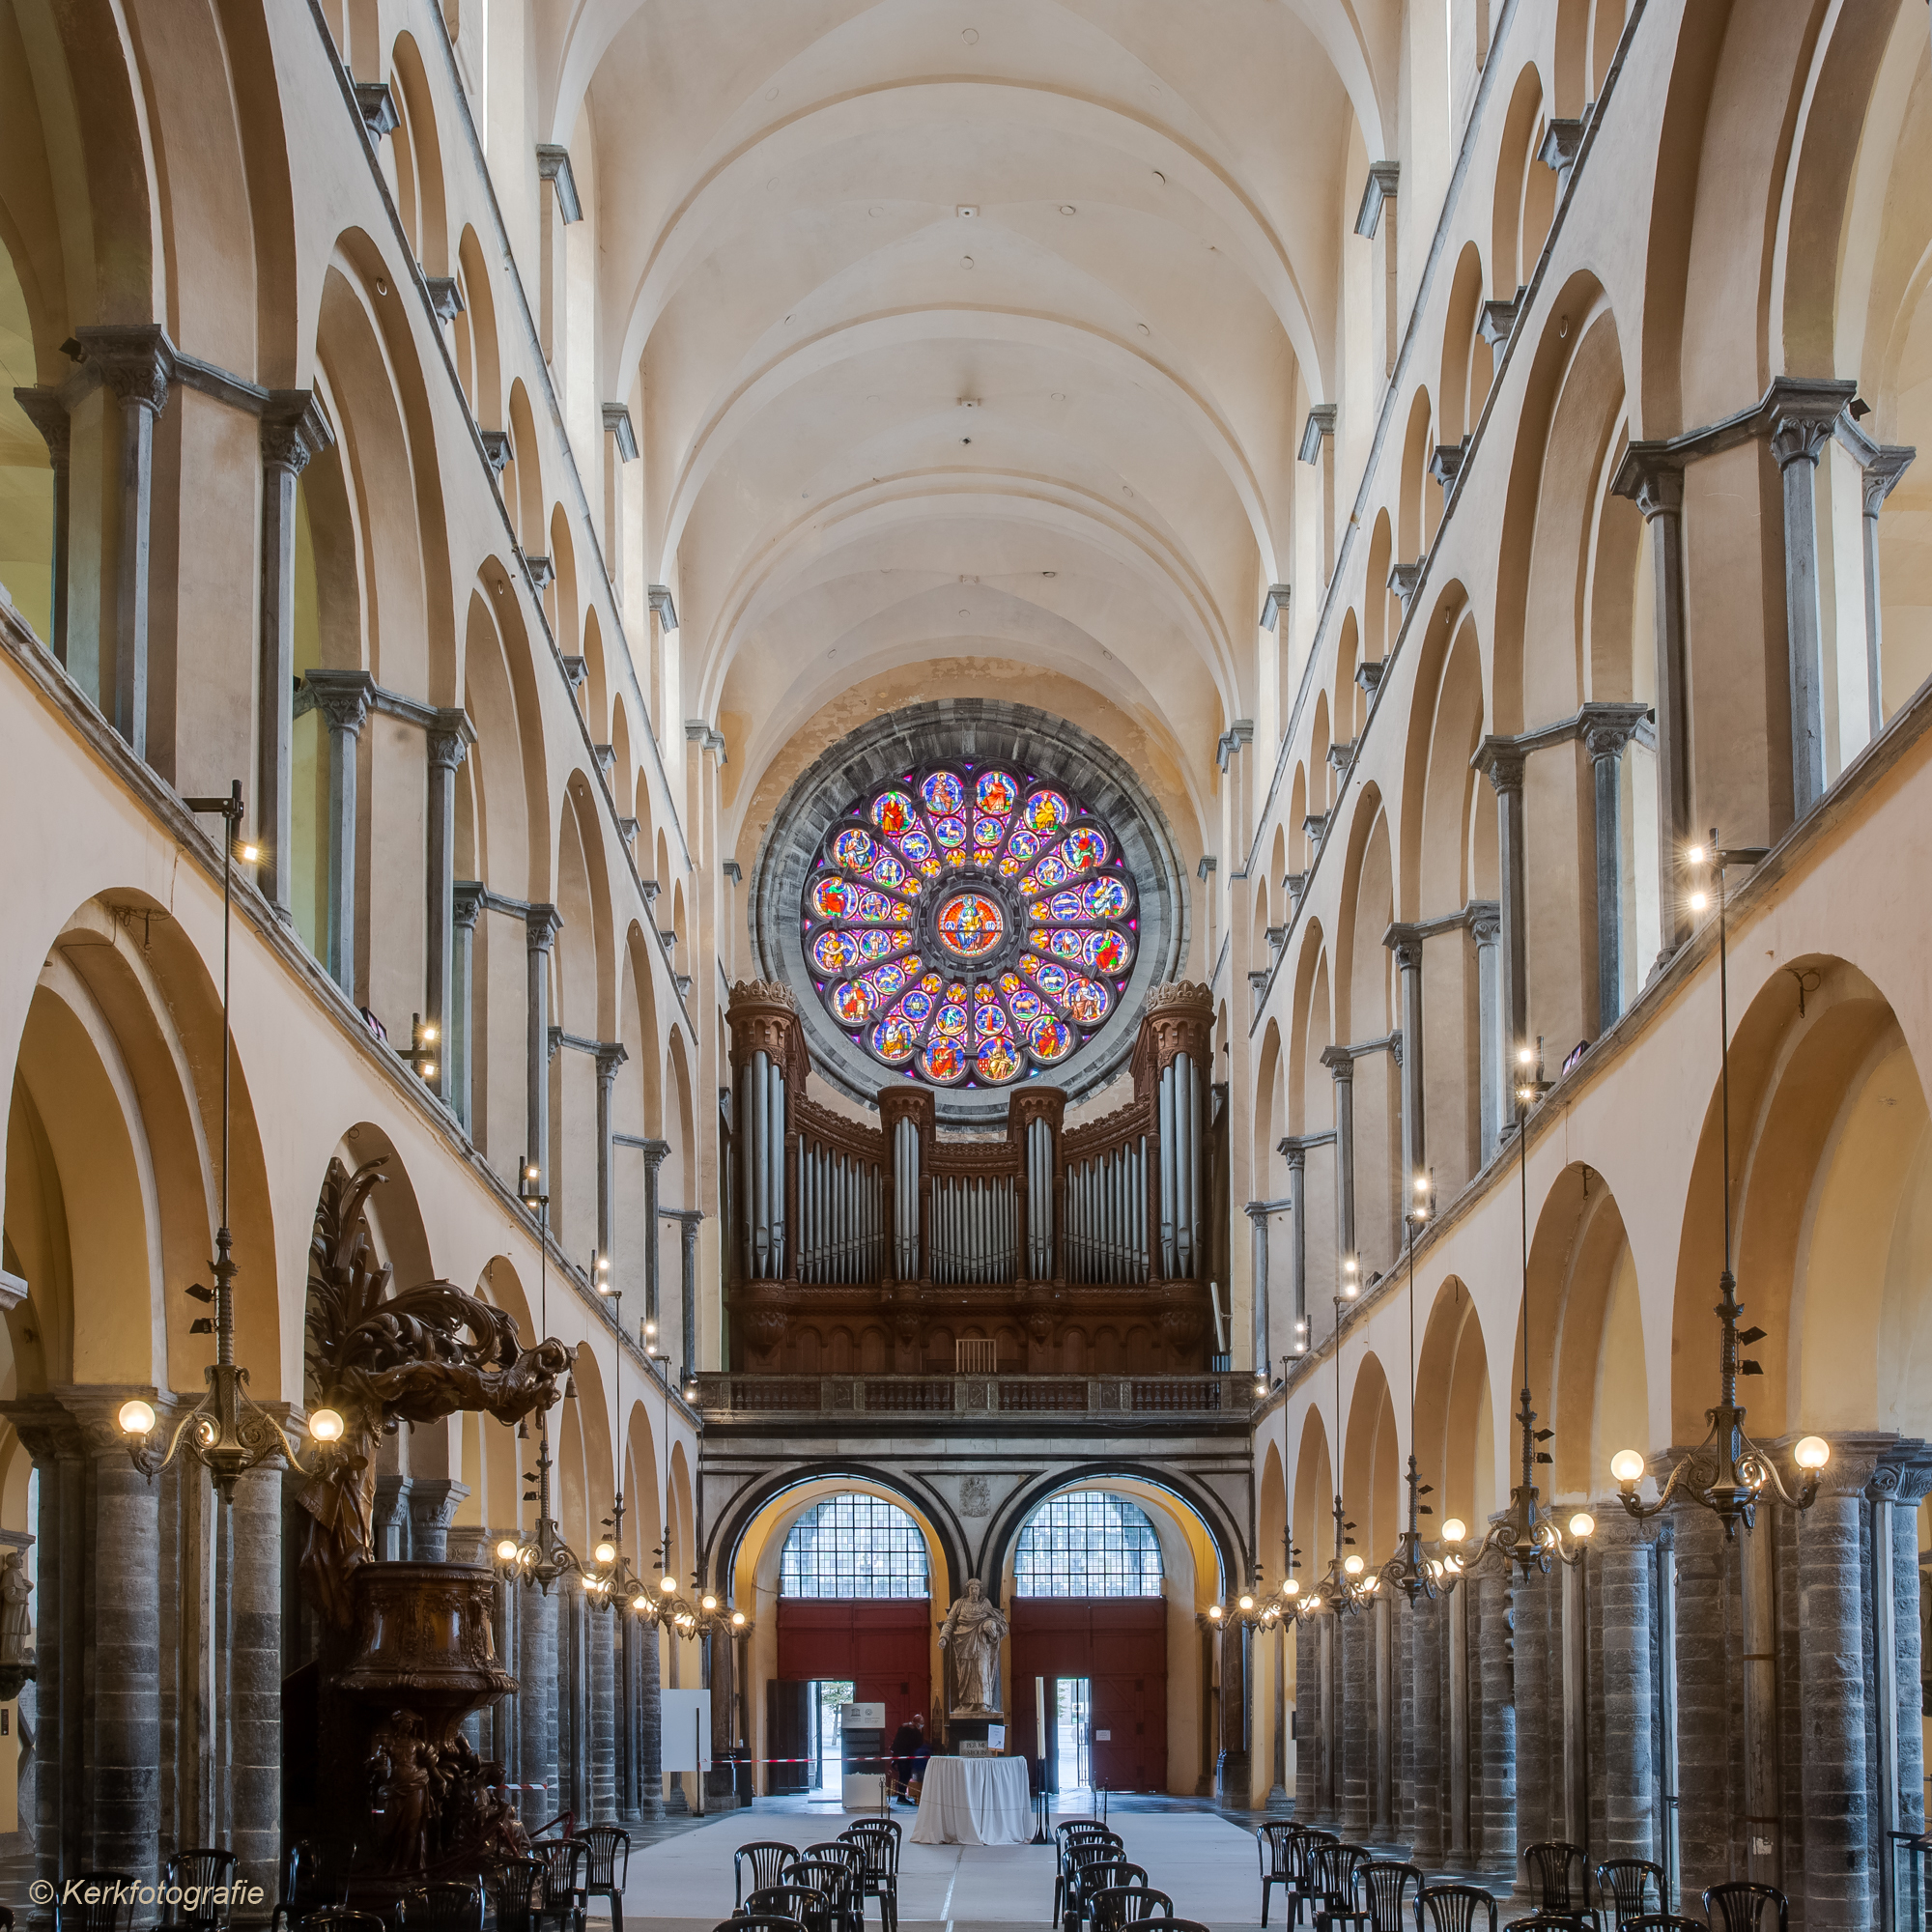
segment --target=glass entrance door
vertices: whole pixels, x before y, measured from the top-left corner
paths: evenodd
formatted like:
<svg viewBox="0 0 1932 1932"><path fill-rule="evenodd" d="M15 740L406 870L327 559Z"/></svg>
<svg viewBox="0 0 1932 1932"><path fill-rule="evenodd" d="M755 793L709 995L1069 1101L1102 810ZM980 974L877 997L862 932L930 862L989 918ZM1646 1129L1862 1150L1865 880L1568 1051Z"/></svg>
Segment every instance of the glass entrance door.
<svg viewBox="0 0 1932 1932"><path fill-rule="evenodd" d="M1063 1799L1074 1794L1092 1791L1092 1681L1085 1678L1060 1678L1053 1680L1053 1715L1056 1789Z"/></svg>

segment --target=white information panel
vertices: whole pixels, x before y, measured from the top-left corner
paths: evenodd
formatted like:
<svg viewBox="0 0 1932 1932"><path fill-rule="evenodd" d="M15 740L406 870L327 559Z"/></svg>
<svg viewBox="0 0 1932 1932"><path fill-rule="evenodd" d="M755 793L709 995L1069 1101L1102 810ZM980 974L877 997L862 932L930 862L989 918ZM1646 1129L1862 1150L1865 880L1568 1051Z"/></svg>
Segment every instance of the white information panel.
<svg viewBox="0 0 1932 1932"><path fill-rule="evenodd" d="M665 1689L661 1691L662 1770L667 1773L698 1772L710 1769L711 1721L708 1689Z"/></svg>
<svg viewBox="0 0 1932 1932"><path fill-rule="evenodd" d="M883 1702L847 1702L840 1707L843 1726L849 1729L883 1729L885 1724L885 1706Z"/></svg>

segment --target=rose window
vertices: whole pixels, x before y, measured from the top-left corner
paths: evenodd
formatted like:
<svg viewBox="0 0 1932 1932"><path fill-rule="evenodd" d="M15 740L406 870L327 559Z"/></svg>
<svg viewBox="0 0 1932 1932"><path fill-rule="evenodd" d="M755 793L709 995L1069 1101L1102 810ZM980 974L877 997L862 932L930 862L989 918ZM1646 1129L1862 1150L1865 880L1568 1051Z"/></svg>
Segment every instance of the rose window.
<svg viewBox="0 0 1932 1932"><path fill-rule="evenodd" d="M1061 1064L1105 1021L1121 998L1136 954L1138 896L1111 829L1064 787L1037 774L958 761L937 769L901 775L862 796L830 829L804 893L804 955L828 1012L851 1040L887 1067L942 1087L996 1086Z"/></svg>

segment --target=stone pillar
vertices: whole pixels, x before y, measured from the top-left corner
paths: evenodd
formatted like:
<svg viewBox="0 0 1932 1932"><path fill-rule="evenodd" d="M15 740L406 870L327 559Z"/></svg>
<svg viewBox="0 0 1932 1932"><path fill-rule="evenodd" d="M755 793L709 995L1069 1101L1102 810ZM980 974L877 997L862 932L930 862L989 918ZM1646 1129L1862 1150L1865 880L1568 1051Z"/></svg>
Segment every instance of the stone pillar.
<svg viewBox="0 0 1932 1932"><path fill-rule="evenodd" d="M1280 1150L1287 1159L1290 1230L1290 1264L1293 1335L1292 1344L1297 1353L1305 1350L1309 1340L1306 1271L1305 1149L1286 1140Z"/></svg>
<svg viewBox="0 0 1932 1932"><path fill-rule="evenodd" d="M1346 1046L1332 1045L1322 1051L1321 1064L1330 1069L1334 1084L1337 1233L1338 1264L1353 1259L1356 1253L1353 1146L1352 1091L1353 1057Z"/></svg>
<svg viewBox="0 0 1932 1932"><path fill-rule="evenodd" d="M367 717L374 682L367 672L316 669L304 674L304 688L313 693L328 732L324 966L350 999L355 997L356 884L355 875L359 734Z"/></svg>
<svg viewBox="0 0 1932 1932"><path fill-rule="evenodd" d="M1493 1557L1474 1584L1481 1710L1471 1715L1472 1831L1483 1873L1515 1876L1517 1869L1517 1710L1509 1623L1512 1605L1511 1577Z"/></svg>
<svg viewBox="0 0 1932 1932"><path fill-rule="evenodd" d="M600 1043L595 1056L596 1081L596 1130L598 1152L597 1196L597 1243L599 1258L614 1263L614 1151L612 1111L612 1092L615 1075L628 1057L621 1042ZM655 1237L654 1222L648 1231Z"/></svg>
<svg viewBox="0 0 1932 1932"><path fill-rule="evenodd" d="M1477 950L1477 985L1480 1138L1479 1166L1486 1162L1498 1144L1506 1116L1504 1096L1510 1090L1501 1000L1501 979L1499 961L1500 907L1492 902L1472 902L1467 913L1470 933Z"/></svg>
<svg viewBox="0 0 1932 1932"><path fill-rule="evenodd" d="M519 1814L527 1829L533 1829L556 1814L559 1784L557 1754L558 1597L539 1591L533 1585L520 1584L518 1609L518 1708L521 1783Z"/></svg>
<svg viewBox="0 0 1932 1932"><path fill-rule="evenodd" d="M638 1642L638 1677L639 1694L637 1712L638 1759L639 1770L639 1812L648 1821L662 1821L666 1815L662 1755L661 1630L655 1623L640 1621L635 1626Z"/></svg>
<svg viewBox="0 0 1932 1932"><path fill-rule="evenodd" d="M1655 1748L1656 1716L1652 1658L1654 1623L1655 1530L1629 1518L1618 1504L1607 1503L1595 1510L1599 1526L1591 1541L1588 1579L1596 1598L1602 1717L1592 1744L1592 1782L1602 1794L1602 1857L1660 1860L1662 1850L1659 1768Z"/></svg>
<svg viewBox="0 0 1932 1932"><path fill-rule="evenodd" d="M1876 1841L1867 1752L1867 1725L1875 1715L1867 1706L1863 1661L1866 1610L1861 1534L1864 1504L1858 1492L1870 1469L1864 1459L1834 1456L1813 1506L1796 1520L1800 1681L1804 1738L1801 1768L1804 1858L1802 1920L1806 1932L1848 1932L1877 1923L1877 1863L1890 1846Z"/></svg>
<svg viewBox="0 0 1932 1932"><path fill-rule="evenodd" d="M1703 1887L1739 1874L1733 1856L1733 1820L1744 1805L1739 1747L1734 1742L1734 1713L1742 1712L1744 1693L1739 1659L1744 1650L1736 1546L1726 1544L1719 1520L1709 1511L1691 1504L1672 1510L1677 1581L1674 1670L1677 1698L1677 1752L1678 1828L1683 1896L1694 1899ZM1660 1482L1668 1479L1668 1464L1653 1469Z"/></svg>
<svg viewBox="0 0 1932 1932"><path fill-rule="evenodd" d="M1372 1658L1373 1695L1371 1769L1371 1830L1377 1842L1389 1843L1397 1833L1396 1782L1397 1710L1403 1698L1406 1673L1394 1640L1393 1619L1396 1607L1388 1592L1379 1590L1367 1606Z"/></svg>
<svg viewBox="0 0 1932 1932"><path fill-rule="evenodd" d="M88 366L99 376L114 404L103 422L103 461L114 501L113 595L111 611L104 598L100 613L100 708L138 757L146 757L148 695L149 592L154 425L168 398L175 364L162 327L154 325L94 326L75 329Z"/></svg>
<svg viewBox="0 0 1932 1932"><path fill-rule="evenodd" d="M115 1417L124 1392L73 1389L63 1398L80 1416L91 1467L93 1548L99 1560L88 1566L93 1629L87 1676L92 1724L84 1770L93 1810L88 1856L92 1867L126 1872L150 1887L158 1883L160 1707L158 1636L160 1605L158 1490L132 1463Z"/></svg>
<svg viewBox="0 0 1932 1932"><path fill-rule="evenodd" d="M1295 1753L1294 1816L1304 1824L1313 1824L1321 1811L1319 1777L1321 1728L1319 1653L1321 1644L1319 1626L1313 1622L1296 1621L1293 1632L1294 1657L1294 1713Z"/></svg>
<svg viewBox="0 0 1932 1932"><path fill-rule="evenodd" d="M1404 1218L1414 1204L1414 1179L1428 1174L1424 1096L1423 1010L1422 986L1423 936L1413 925L1391 925L1383 943L1394 950L1399 978L1401 1045L1400 1064L1404 1173L1402 1188Z"/></svg>
<svg viewBox="0 0 1932 1932"><path fill-rule="evenodd" d="M425 989L424 1019L437 1030L431 1089L452 1108L456 1083L451 1055L455 993L455 895L454 863L456 824L455 778L473 733L462 709L440 709L426 734L427 755Z"/></svg>
<svg viewBox="0 0 1932 1932"><path fill-rule="evenodd" d="M1569 1836L1560 1827L1560 1742L1563 1714L1561 1671L1554 1667L1555 1599L1560 1589L1558 1577L1532 1574L1515 1578L1512 1614L1513 1691L1516 1759L1515 1834L1518 1845Z"/></svg>
<svg viewBox="0 0 1932 1932"><path fill-rule="evenodd" d="M1360 1607L1336 1619L1337 1673L1340 1690L1335 1736L1337 1765L1336 1799L1339 1831L1346 1841L1361 1842L1372 1830L1371 1789L1375 1757L1373 1612Z"/></svg>
<svg viewBox="0 0 1932 1932"><path fill-rule="evenodd" d="M561 916L553 905L537 904L529 906L526 916L527 973L526 1086L526 1164L537 1168L536 1191L549 1192L549 1090L550 958L555 937L562 927Z"/></svg>
<svg viewBox="0 0 1932 1932"><path fill-rule="evenodd" d="M681 1264L681 1341L687 1374L696 1374L699 1366L701 1337L698 1332L696 1303L696 1268L699 1228L703 1217L700 1209L685 1209L680 1216L682 1227Z"/></svg>
<svg viewBox="0 0 1932 1932"><path fill-rule="evenodd" d="M1824 708L1823 625L1816 533L1816 469L1837 418L1856 387L1855 384L1780 378L1773 384L1772 452L1779 467L1783 485L1784 576L1788 647L1794 819L1803 818L1823 794L1826 781Z"/></svg>
<svg viewBox="0 0 1932 1932"><path fill-rule="evenodd" d="M54 481L52 543L50 559L49 645L56 659L65 666L68 661L68 588L71 501L71 419L59 389L25 385L13 390L16 402L47 444ZM1876 509L1869 513L1875 525Z"/></svg>
<svg viewBox="0 0 1932 1932"><path fill-rule="evenodd" d="M1408 1648L1407 1692L1403 1732L1403 1811L1400 1829L1410 1842L1410 1860L1429 1870L1443 1864L1444 1765L1442 1747L1442 1646L1448 1599L1417 1598L1402 1619Z"/></svg>
<svg viewBox="0 0 1932 1932"><path fill-rule="evenodd" d="M1658 862L1662 964L1689 938L1691 922L1679 886L1680 856L1690 839L1690 750L1683 532L1683 471L1663 449L1633 447L1612 487L1634 501L1649 528L1653 552L1655 671L1659 838Z"/></svg>
<svg viewBox="0 0 1932 1932"><path fill-rule="evenodd" d="M1251 1340L1255 1369L1264 1380L1269 1380L1270 1350L1268 1293L1268 1211L1264 1203L1257 1201L1245 1204L1244 1210L1251 1223L1252 1321Z"/></svg>
<svg viewBox="0 0 1932 1932"><path fill-rule="evenodd" d="M448 1477L419 1476L412 1478L407 1502L411 1532L410 1539L412 1560L419 1562L443 1562L452 1560L449 1545L449 1530L457 1509L469 1492L469 1486Z"/></svg>
<svg viewBox="0 0 1932 1932"><path fill-rule="evenodd" d="M1592 762L1595 832L1595 884L1598 952L1598 1037L1610 1030L1622 1012L1624 953L1621 880L1621 757L1631 730L1620 723L1594 721L1584 726L1584 742Z"/></svg>
<svg viewBox="0 0 1932 1932"><path fill-rule="evenodd" d="M272 394L260 424L259 441L263 471L263 513L259 620L257 759L253 822L265 855L255 870L258 886L284 923L293 921L294 867L292 778L294 719L297 490L299 476L312 457L332 441L332 434L311 390Z"/></svg>
<svg viewBox="0 0 1932 1932"><path fill-rule="evenodd" d="M267 1923L277 1893L281 1846L282 1527L283 1466L277 1460L237 1479L232 1503L220 1513L231 1554L228 1676L231 1702L228 1715L230 1846L240 1857L239 1878L262 1888L263 1905L237 1913L237 1924Z"/></svg>
<svg viewBox="0 0 1932 1932"><path fill-rule="evenodd" d="M1221 1747L1217 1759L1216 1795L1220 1802L1246 1807L1249 1800L1249 1767L1244 1631L1225 1626L1219 1633L1220 1664L1219 1727Z"/></svg>
<svg viewBox="0 0 1932 1932"><path fill-rule="evenodd" d="M1272 1773L1267 1801L1270 1810L1286 1804L1289 1798L1287 1775L1291 1698L1288 1674L1289 1625L1284 1621L1275 1624L1274 1690Z"/></svg>
<svg viewBox="0 0 1932 1932"><path fill-rule="evenodd" d="M617 1673L616 1620L628 1611L617 1607L592 1610L588 1617L590 1755L589 1822L615 1820L618 1809L618 1787L615 1716Z"/></svg>
<svg viewBox="0 0 1932 1932"><path fill-rule="evenodd" d="M1486 769L1497 800L1500 944L1498 968L1504 1096L1513 1090L1515 1058L1528 1036L1526 947L1527 933L1523 800L1524 753L1505 741L1490 740L1486 746ZM1512 1111L1505 1104L1503 1122L1510 1120Z"/></svg>
<svg viewBox="0 0 1932 1932"><path fill-rule="evenodd" d="M668 1141L644 1139L639 1148L643 1160L643 1212L645 1232L645 1316L653 1323L661 1322L661 1239L659 1191L660 1170L670 1150Z"/></svg>
<svg viewBox="0 0 1932 1932"><path fill-rule="evenodd" d="M1881 581L1879 561L1879 518L1885 501L1917 453L1912 447L1881 446L1874 461L1864 467L1862 482L1862 553L1869 732L1875 738L1884 723ZM59 510L61 485L57 483L57 518ZM62 544L57 526L57 553ZM57 478L62 468L56 461Z"/></svg>
<svg viewBox="0 0 1932 1932"><path fill-rule="evenodd" d="M452 888L453 959L449 1024L442 1045L450 1075L449 1105L467 1131L472 1126L474 1007L473 993L474 933L483 908L484 889L479 883L465 881Z"/></svg>

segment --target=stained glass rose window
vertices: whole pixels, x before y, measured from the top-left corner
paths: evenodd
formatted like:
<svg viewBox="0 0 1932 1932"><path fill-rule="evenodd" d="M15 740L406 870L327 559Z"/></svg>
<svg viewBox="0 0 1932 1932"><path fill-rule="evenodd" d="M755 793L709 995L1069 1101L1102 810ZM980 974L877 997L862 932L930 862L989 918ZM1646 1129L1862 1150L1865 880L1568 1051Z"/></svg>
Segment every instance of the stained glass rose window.
<svg viewBox="0 0 1932 1932"><path fill-rule="evenodd" d="M1104 1022L1121 998L1138 948L1138 895L1111 829L1064 786L1041 774L962 761L888 780L856 801L829 831L805 889L802 915L805 959L828 1011L848 1037L887 1067L941 1087L994 1087L1060 1065Z"/></svg>

